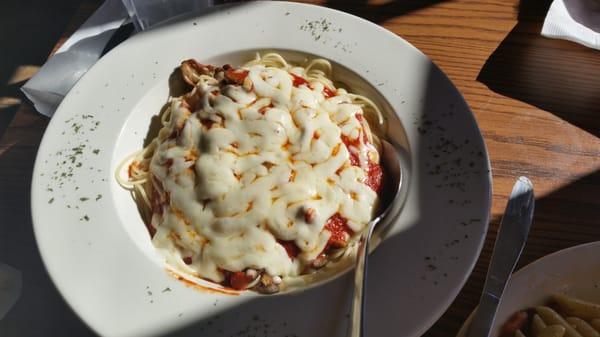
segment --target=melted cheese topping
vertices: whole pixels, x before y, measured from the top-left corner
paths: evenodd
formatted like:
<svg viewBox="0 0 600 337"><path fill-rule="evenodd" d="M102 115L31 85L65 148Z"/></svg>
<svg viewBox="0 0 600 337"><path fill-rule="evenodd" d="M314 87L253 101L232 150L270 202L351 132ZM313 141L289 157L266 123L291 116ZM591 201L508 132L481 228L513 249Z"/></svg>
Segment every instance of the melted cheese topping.
<svg viewBox="0 0 600 337"><path fill-rule="evenodd" d="M172 135L159 142L150 163L152 182L162 201L159 209L153 213L152 226L157 229L152 242L165 256L169 263L188 273L217 282L225 281L223 271L242 271L249 268L284 277L300 275L325 248L331 234L325 227L327 220L338 212L347 221L356 238L373 216L378 196L365 182L370 162L379 163L378 152L365 141L361 106L353 103L347 92L339 88L332 98L324 94L324 85L317 81L295 87L292 73L302 76L303 68L284 69L254 65L244 69L248 71L243 85L225 84L207 76L198 82L195 89L200 100L194 110L180 98L172 98L169 123L166 127ZM278 240L294 242L301 251L297 257L291 258ZM358 160L358 165L352 165L350 150Z"/></svg>

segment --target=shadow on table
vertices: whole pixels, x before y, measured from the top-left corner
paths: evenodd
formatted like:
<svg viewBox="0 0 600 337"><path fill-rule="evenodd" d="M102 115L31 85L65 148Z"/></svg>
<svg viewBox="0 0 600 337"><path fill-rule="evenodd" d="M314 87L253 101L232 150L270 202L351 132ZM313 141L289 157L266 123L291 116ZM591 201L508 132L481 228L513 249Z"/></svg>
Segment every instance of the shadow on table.
<svg viewBox="0 0 600 337"><path fill-rule="evenodd" d="M600 195L596 193L600 184L600 170L582 178L543 197L536 201L536 212L532 229L526 246L517 268L524 266L541 257L562 249L581 244L600 240ZM549 241L548 237L553 237L555 241Z"/></svg>
<svg viewBox="0 0 600 337"><path fill-rule="evenodd" d="M359 16L376 23L380 23L394 17L404 15L417 10L431 6L449 0L394 0L385 2L381 4L372 4L367 0L327 0L324 5L328 7L336 9Z"/></svg>
<svg viewBox="0 0 600 337"><path fill-rule="evenodd" d="M69 0L53 2L49 2L42 0L34 0L25 2L17 0L5 0L0 3L0 42L2 49L0 56L0 139L14 117L23 97L19 90L22 83L22 77L33 71L32 69L44 63L49 53L74 14L81 0Z"/></svg>
<svg viewBox="0 0 600 337"><path fill-rule="evenodd" d="M533 224L525 247L515 270L517 270L549 254L574 246L600 240L600 220L599 216L600 204L600 195L595 194L600 184L600 171L596 171L570 184L536 200ZM449 336L455 336L460 327L460 323L472 312L479 300L490 260L491 254L501 221L501 217L497 216L492 219L485 243L479 259L471 276L456 299L437 324L443 325ZM423 337L431 337L436 336L430 332Z"/></svg>
<svg viewBox="0 0 600 337"><path fill-rule="evenodd" d="M550 112L562 119L597 136L600 136L600 60L598 51L569 41L546 38L540 35L543 21L549 5L548 1L532 1L522 0L519 7L519 21L513 29L489 58L481 70L477 79L495 92L524 102Z"/></svg>
<svg viewBox="0 0 600 337"><path fill-rule="evenodd" d="M596 136L600 136L600 59L598 51L568 41L545 38L540 35L543 22L551 1L521 0L518 9L518 22L488 59L476 79L495 92L540 108ZM600 219L597 214L600 207L600 196L594 194L600 184L600 171L596 171L549 194L536 199L536 208L531 232L516 269L518 269L548 254L577 245L600 240ZM486 241L475 269L458 297L438 323L453 336L458 331L460 324L470 313L479 301L497 232L502 218L498 216L492 219ZM430 337L434 336L431 332L424 335Z"/></svg>
<svg viewBox="0 0 600 337"><path fill-rule="evenodd" d="M46 122L31 111L31 116L27 116L27 122L33 121L22 134L28 140L18 139L4 140L0 152L0 165L3 175L0 179L0 261L8 264L22 271L24 284L23 293L16 305L0 323L0 336L56 336L65 333L75 336L85 336L88 330L74 314L56 314L70 311L50 280L41 260L34 238L30 217L29 189L33 164L41 133L32 136L32 132L38 132ZM19 89L23 82L25 76L35 71L36 67L44 63L49 53L73 16L82 0L69 0L53 2L42 0L23 1L15 0L3 0L0 4L0 42L2 49L0 56L0 140L18 110L23 97Z"/></svg>
<svg viewBox="0 0 600 337"><path fill-rule="evenodd" d="M19 336L94 336L69 308L52 283L42 261L34 236L30 212L30 189L33 167L38 145L42 136L41 131L45 127L46 119L38 116L37 112L29 109L22 109L19 113L25 115L23 119L29 123L23 127L19 137L13 137L12 131L7 132L8 139L3 140L0 155L0 170L3 174L0 178L0 261L6 263L22 272L23 287L21 296L15 305L0 322L0 336L14 337Z"/></svg>

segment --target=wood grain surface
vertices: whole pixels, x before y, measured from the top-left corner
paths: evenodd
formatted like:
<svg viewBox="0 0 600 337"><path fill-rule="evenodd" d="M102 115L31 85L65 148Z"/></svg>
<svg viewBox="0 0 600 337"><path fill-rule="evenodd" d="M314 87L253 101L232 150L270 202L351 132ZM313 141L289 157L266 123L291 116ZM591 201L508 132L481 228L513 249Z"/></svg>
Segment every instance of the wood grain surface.
<svg viewBox="0 0 600 337"><path fill-rule="evenodd" d="M535 183L536 209L533 228L519 266L558 250L583 243L600 240L600 52L567 41L547 39L539 35L549 2L544 0L462 0L448 1L428 0L374 1L330 0L326 1L301 1L332 7L363 17L388 29L407 40L429 56L450 78L463 94L475 114L489 150L494 181L493 194L492 221L483 251L473 273L462 291L441 319L425 335L453 337L478 301L500 219L515 177L526 175ZM27 104L22 104L0 142L0 202L4 220L23 227L31 227L29 203L30 178L36 152L48 120L38 114ZM76 13L63 38L67 37L97 6L98 2L85 2Z"/></svg>

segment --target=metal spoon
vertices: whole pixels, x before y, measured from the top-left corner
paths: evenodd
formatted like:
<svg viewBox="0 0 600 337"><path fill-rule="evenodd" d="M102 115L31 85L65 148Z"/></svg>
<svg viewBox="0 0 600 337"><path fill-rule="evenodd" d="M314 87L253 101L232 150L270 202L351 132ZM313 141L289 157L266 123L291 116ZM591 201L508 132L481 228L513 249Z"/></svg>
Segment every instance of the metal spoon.
<svg viewBox="0 0 600 337"><path fill-rule="evenodd" d="M407 188L406 174L407 166L400 163L406 163L406 155L401 147L391 141L381 139L381 161L385 167L390 186L393 192L394 197L385 210L378 216L370 222L361 237L357 253L354 284L354 292L352 308L352 316L350 322L349 337L359 337L364 336L364 326L363 319L365 308L365 295L368 260L369 244L375 228L381 233L391 225L397 217L402 207Z"/></svg>
<svg viewBox="0 0 600 337"><path fill-rule="evenodd" d="M518 260L528 236L532 220L534 208L534 202L533 185L527 177L519 177L512 190L495 244L482 296L466 337L488 337L494 321L498 306L508 280Z"/></svg>

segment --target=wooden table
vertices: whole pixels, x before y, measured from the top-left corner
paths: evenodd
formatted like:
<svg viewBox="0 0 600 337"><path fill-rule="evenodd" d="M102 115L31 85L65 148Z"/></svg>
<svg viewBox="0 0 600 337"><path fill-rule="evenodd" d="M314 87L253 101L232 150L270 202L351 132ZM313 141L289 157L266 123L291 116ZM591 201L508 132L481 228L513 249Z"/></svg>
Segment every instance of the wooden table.
<svg viewBox="0 0 600 337"><path fill-rule="evenodd" d="M524 265L552 252L582 243L600 240L600 52L570 42L543 38L539 34L549 2L540 0L457 0L408 0L396 1L304 0L336 8L366 18L400 35L429 56L451 79L463 94L475 114L490 153L494 179L492 221L483 251L473 273L462 291L442 318L427 332L425 336L453 336L478 301L500 219L515 178L521 175L529 176L535 184L537 201L533 228L519 265ZM0 202L5 212L1 219L23 233L32 245L29 204L30 178L36 152L48 120L38 114L27 104L23 103L0 142ZM59 304L44 307L38 299L22 299L29 307L19 304L14 311L31 310L31 323L17 319L4 329L19 331L19 324L36 324L37 306L65 312L59 323L46 323L53 335L62 330L61 324L71 324L76 331L87 332L53 290L45 299ZM39 277L37 286L53 289L35 252L20 268L31 277ZM81 6L64 38L97 7L98 2L86 2Z"/></svg>

